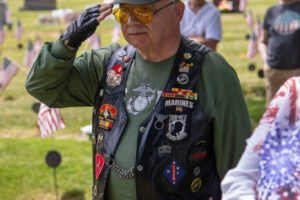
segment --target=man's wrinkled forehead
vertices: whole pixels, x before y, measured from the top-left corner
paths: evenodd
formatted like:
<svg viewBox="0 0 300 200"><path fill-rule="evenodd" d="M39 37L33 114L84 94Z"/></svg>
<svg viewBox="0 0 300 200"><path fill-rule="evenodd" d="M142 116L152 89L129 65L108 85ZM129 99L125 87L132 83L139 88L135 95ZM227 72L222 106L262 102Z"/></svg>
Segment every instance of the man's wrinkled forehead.
<svg viewBox="0 0 300 200"><path fill-rule="evenodd" d="M113 4L122 4L137 5L143 5L152 4L160 1L162 0L114 0L110 3Z"/></svg>

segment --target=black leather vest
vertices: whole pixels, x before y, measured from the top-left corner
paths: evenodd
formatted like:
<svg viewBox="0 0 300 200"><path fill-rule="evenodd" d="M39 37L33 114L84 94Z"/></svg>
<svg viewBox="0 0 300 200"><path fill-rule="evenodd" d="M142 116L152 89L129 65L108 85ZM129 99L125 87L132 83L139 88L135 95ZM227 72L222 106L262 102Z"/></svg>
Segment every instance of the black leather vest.
<svg viewBox="0 0 300 200"><path fill-rule="evenodd" d="M202 200L212 198L216 200L221 199L220 181L216 171L216 165L213 148L213 134L211 123L205 120L199 104L199 97L201 93L198 87L199 76L205 54L210 50L203 46L182 37L172 70L162 95L159 99L150 115L140 125L137 131L138 138L137 147L135 172L137 200ZM113 54L109 62L100 86L95 98L95 102L93 114L93 131L92 135L93 147L94 174L93 199L98 200L104 199L105 188L117 145L126 125L127 119L127 112L124 104L125 86L130 66L136 50L132 46L128 45L120 48Z"/></svg>

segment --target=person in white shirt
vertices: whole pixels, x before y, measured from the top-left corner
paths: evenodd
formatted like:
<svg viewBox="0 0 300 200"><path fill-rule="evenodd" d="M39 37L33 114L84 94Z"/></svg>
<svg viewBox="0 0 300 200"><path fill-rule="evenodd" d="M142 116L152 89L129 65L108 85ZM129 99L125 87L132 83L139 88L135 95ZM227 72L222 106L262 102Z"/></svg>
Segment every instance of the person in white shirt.
<svg viewBox="0 0 300 200"><path fill-rule="evenodd" d="M222 27L219 10L211 3L204 0L185 0L185 10L183 18L180 25L181 33L186 36L195 41L205 45L215 50L216 50L218 42L220 42L222 38Z"/></svg>

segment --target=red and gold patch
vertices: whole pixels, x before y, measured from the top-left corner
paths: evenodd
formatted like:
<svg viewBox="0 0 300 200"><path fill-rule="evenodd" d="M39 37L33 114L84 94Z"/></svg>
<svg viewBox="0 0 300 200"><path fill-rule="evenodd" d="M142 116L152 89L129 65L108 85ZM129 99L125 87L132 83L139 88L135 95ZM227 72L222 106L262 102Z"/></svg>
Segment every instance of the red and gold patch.
<svg viewBox="0 0 300 200"><path fill-rule="evenodd" d="M99 110L98 124L100 128L102 128L106 130L110 130L113 126L115 119L117 115L117 109L113 106L109 104L105 104L101 106Z"/></svg>
<svg viewBox="0 0 300 200"><path fill-rule="evenodd" d="M101 154L97 153L95 156L95 172L96 180L97 180L104 166L105 162L105 160Z"/></svg>

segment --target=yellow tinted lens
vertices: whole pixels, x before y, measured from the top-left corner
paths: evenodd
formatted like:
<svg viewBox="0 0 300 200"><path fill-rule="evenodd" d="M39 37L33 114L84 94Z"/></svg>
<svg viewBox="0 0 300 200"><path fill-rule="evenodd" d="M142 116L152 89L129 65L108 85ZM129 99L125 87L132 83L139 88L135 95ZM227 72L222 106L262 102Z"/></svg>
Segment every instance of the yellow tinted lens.
<svg viewBox="0 0 300 200"><path fill-rule="evenodd" d="M133 12L135 16L139 21L143 23L147 23L151 21L152 19L152 15L153 15L152 11L148 8L137 7L135 8L134 8Z"/></svg>
<svg viewBox="0 0 300 200"><path fill-rule="evenodd" d="M115 17L117 20L118 21L121 23L126 23L128 21L129 15L129 10L125 8L117 8L113 10L113 13Z"/></svg>

